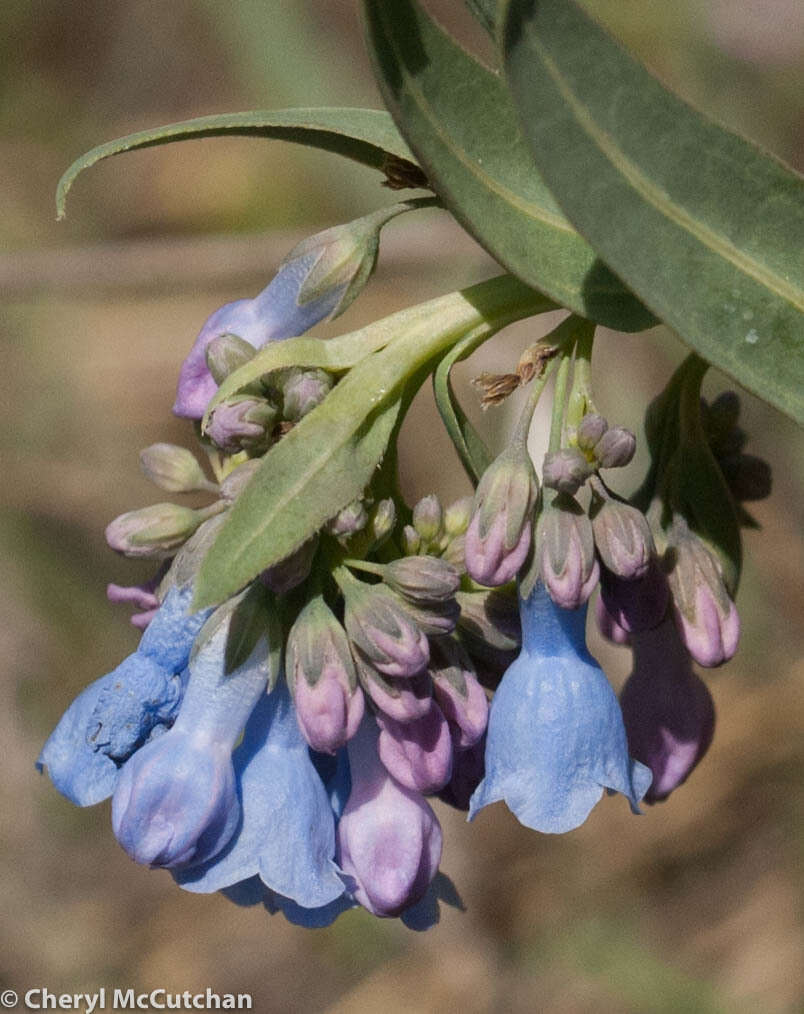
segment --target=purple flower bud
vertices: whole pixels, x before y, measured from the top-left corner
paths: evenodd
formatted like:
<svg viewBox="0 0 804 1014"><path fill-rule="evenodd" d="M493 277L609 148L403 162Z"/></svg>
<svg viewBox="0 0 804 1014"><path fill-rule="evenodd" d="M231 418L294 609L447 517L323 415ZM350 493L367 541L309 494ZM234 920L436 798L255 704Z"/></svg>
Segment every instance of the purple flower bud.
<svg viewBox="0 0 804 1014"><path fill-rule="evenodd" d="M337 830L338 847L336 860L347 877L353 878L355 885L354 896L359 903L377 916L396 916L422 898L437 872L441 856L442 836L440 825L432 810L421 795L400 785L388 773L377 755L377 731L373 721L367 719L348 747L352 779L351 793Z"/></svg>
<svg viewBox="0 0 804 1014"><path fill-rule="evenodd" d="M644 576L633 580L626 580L613 574L605 567L601 569L601 600L614 622L625 631L629 633L650 629L658 625L665 615L669 598L669 588L667 579L655 555L651 560Z"/></svg>
<svg viewBox="0 0 804 1014"><path fill-rule="evenodd" d="M412 678L400 679L385 678L372 666L357 656L355 662L360 684L378 709L399 722L411 721L421 717L428 711L432 694L432 681L426 672Z"/></svg>
<svg viewBox="0 0 804 1014"><path fill-rule="evenodd" d="M405 610L423 633L429 637L436 638L452 633L455 629L460 616L460 608L455 598L439 603L415 603L407 602L403 603Z"/></svg>
<svg viewBox="0 0 804 1014"><path fill-rule="evenodd" d="M431 494L418 501L413 510L413 527L425 544L437 539L442 531L443 511L439 500L436 495Z"/></svg>
<svg viewBox="0 0 804 1014"><path fill-rule="evenodd" d="M320 595L308 602L299 615L288 636L286 651L288 681L293 693L298 724L307 741L315 751L333 754L355 734L364 713L364 695L357 685L357 677L345 632Z"/></svg>
<svg viewBox="0 0 804 1014"><path fill-rule="evenodd" d="M229 375L252 359L256 351L251 344L234 334L224 334L213 339L207 347L205 356L208 369L217 384L221 384Z"/></svg>
<svg viewBox="0 0 804 1014"><path fill-rule="evenodd" d="M610 468L626 466L633 458L636 448L636 440L634 434L623 427L617 427L609 428L601 437L594 448L594 455L600 468Z"/></svg>
<svg viewBox="0 0 804 1014"><path fill-rule="evenodd" d="M351 535L363 530L368 523L368 516L365 502L361 497L344 506L327 524L326 529L328 533L338 537Z"/></svg>
<svg viewBox="0 0 804 1014"><path fill-rule="evenodd" d="M578 447L583 451L592 451L598 442L608 429L607 419L596 413L588 413L583 418L577 428L576 438Z"/></svg>
<svg viewBox="0 0 804 1014"><path fill-rule="evenodd" d="M473 745L484 735L487 726L489 707L485 692L478 680L468 657L458 643L451 639L444 638L434 641L431 647L431 658L430 673L433 680L435 697L442 711L456 731L456 747L463 749Z"/></svg>
<svg viewBox="0 0 804 1014"><path fill-rule="evenodd" d="M592 473L592 467L582 452L575 448L565 448L545 455L542 474L542 479L544 486L572 496L576 494L578 490L586 481Z"/></svg>
<svg viewBox="0 0 804 1014"><path fill-rule="evenodd" d="M189 538L202 522L203 515L191 509L170 503L161 503L124 513L112 521L105 530L105 538L111 549L128 557L162 559L170 556Z"/></svg>
<svg viewBox="0 0 804 1014"><path fill-rule="evenodd" d="M673 561L668 577L672 598L672 609L677 628L683 642L694 659L702 666L711 667L719 665L734 655L739 640L740 624L736 608L727 591L715 557L698 537L687 530L683 523L675 523L668 539L669 555Z"/></svg>
<svg viewBox="0 0 804 1014"><path fill-rule="evenodd" d="M594 540L591 522L580 506L575 500L560 494L551 504L545 506L539 519L537 528L536 549L541 577L553 601L564 609L574 609L587 601L598 580L599 568L594 551Z"/></svg>
<svg viewBox="0 0 804 1014"><path fill-rule="evenodd" d="M460 582L459 574L453 566L446 561L432 556L409 556L392 561L383 567L383 581L393 590L405 598L415 603L443 603L452 599L459 588Z"/></svg>
<svg viewBox="0 0 804 1014"><path fill-rule="evenodd" d="M273 430L278 416L276 407L270 401L246 395L234 397L216 406L210 417L207 432L210 440L219 448L227 453L236 453L242 450L263 451L271 444Z"/></svg>
<svg viewBox="0 0 804 1014"><path fill-rule="evenodd" d="M706 685L693 673L688 656L671 621L667 620L657 628L634 636L634 670L624 686L621 696L621 703L630 752L635 758L650 767L653 773L653 782L645 797L648 802L663 800L686 779L705 754L712 740L715 721L714 705Z"/></svg>
<svg viewBox="0 0 804 1014"><path fill-rule="evenodd" d="M468 811L472 795L485 777L485 756L486 738L485 733L478 742L467 748L461 749L456 746L453 755L452 774L450 780L437 795L442 801L462 811Z"/></svg>
<svg viewBox="0 0 804 1014"><path fill-rule="evenodd" d="M307 369L293 368L287 371L282 388L283 402L283 419L296 423L322 402L333 386L333 377L322 369Z"/></svg>
<svg viewBox="0 0 804 1014"><path fill-rule="evenodd" d="M595 544L602 561L612 573L627 580L633 580L644 576L655 553L654 543L646 518L638 509L617 500L596 498L591 510L591 519Z"/></svg>
<svg viewBox="0 0 804 1014"><path fill-rule="evenodd" d="M473 513L465 538L465 556L467 572L478 583L491 587L504 584L513 579L522 566L529 552L532 538L532 513L538 487L534 470L526 451L512 445L497 458L484 473L476 490Z"/></svg>
<svg viewBox="0 0 804 1014"><path fill-rule="evenodd" d="M351 577L343 587L345 602L344 622L349 637L377 670L390 677L409 677L421 672L426 666L429 659L429 645L425 635L393 592L381 584L370 586Z"/></svg>
<svg viewBox="0 0 804 1014"><path fill-rule="evenodd" d="M300 585L309 576L318 546L318 537L314 536L305 542L296 550L283 560L262 572L261 579L266 586L277 595L283 595Z"/></svg>
<svg viewBox="0 0 804 1014"><path fill-rule="evenodd" d="M622 645L630 644L631 638L629 632L620 625L606 608L601 594L595 599L595 617L598 628L603 637L615 644Z"/></svg>
<svg viewBox="0 0 804 1014"><path fill-rule="evenodd" d="M431 700L429 709L422 717L406 722L399 722L379 712L376 719L380 729L378 744L379 756L387 771L402 785L411 790L425 794L431 794L442 788L450 779L452 760L452 740L448 724L438 705Z"/></svg>

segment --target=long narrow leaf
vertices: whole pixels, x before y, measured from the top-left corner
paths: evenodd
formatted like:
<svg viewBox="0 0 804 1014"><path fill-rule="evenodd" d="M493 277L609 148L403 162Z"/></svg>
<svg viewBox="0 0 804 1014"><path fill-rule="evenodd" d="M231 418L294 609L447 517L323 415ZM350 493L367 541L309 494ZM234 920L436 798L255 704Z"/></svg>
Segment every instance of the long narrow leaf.
<svg viewBox="0 0 804 1014"><path fill-rule="evenodd" d="M572 0L509 0L502 35L505 71L536 166L571 221L606 261L662 320L671 325L700 355L794 418L804 422L804 184L800 176L744 139L710 121L667 90Z"/></svg>
<svg viewBox="0 0 804 1014"><path fill-rule="evenodd" d="M567 221L536 171L520 130L511 99L499 77L481 65L447 35L415 0L363 0L368 42L382 92L396 122L443 202L467 230L509 271L580 315L621 330L636 331L652 325L656 320L607 268Z"/></svg>
<svg viewBox="0 0 804 1014"><path fill-rule="evenodd" d="M453 391L450 379L450 372L455 363L469 356L477 345L477 341L470 336L460 342L442 359L433 375L433 387L437 408L463 466L472 483L476 485L492 459L487 447L465 414Z"/></svg>
<svg viewBox="0 0 804 1014"><path fill-rule="evenodd" d="M404 176L406 168L413 182L420 186L422 181L411 159L409 150L396 129L390 116L385 111L356 108L328 108L321 108L256 111L206 116L157 128L137 132L95 147L75 161L64 174L58 184L56 200L58 218L64 217L66 198L76 178L81 172L108 157L127 152L183 140L235 135L267 138L288 141L328 151L384 172L392 166L397 180Z"/></svg>

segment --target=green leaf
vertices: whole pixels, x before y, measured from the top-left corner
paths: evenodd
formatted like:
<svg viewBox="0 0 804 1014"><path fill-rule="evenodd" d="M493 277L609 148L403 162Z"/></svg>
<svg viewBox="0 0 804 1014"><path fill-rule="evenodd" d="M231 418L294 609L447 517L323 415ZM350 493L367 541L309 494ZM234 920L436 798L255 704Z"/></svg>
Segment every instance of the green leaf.
<svg viewBox="0 0 804 1014"><path fill-rule="evenodd" d="M571 221L606 261L661 319L673 327L700 355L797 420L804 421L804 301L801 239L804 234L804 187L798 175L744 139L710 121L667 90L572 0L509 0L502 34L505 70L536 165Z"/></svg>
<svg viewBox="0 0 804 1014"><path fill-rule="evenodd" d="M372 168L393 173L395 179L404 180L408 174L412 185L422 186L421 174L411 160L410 151L398 133L389 115L384 111L356 108L324 108L259 111L207 116L131 134L91 149L72 164L59 181L56 198L57 218L64 218L66 198L77 176L84 170L109 157L126 152L178 141L231 135L258 137L288 141L332 152Z"/></svg>
<svg viewBox="0 0 804 1014"><path fill-rule="evenodd" d="M450 382L450 372L455 363L469 356L477 346L478 342L472 335L453 346L455 347L443 357L433 375L433 385L436 405L461 462L471 481L476 486L485 470L491 463L492 457L487 447L463 411L455 395Z"/></svg>
<svg viewBox="0 0 804 1014"><path fill-rule="evenodd" d="M481 65L440 29L415 0L363 0L368 40L386 103L436 191L461 224L509 271L580 315L621 330L632 331L651 326L656 320L601 262L589 245L574 231L539 176L520 131L512 101L499 77Z"/></svg>
<svg viewBox="0 0 804 1014"><path fill-rule="evenodd" d="M325 398L265 455L249 484L235 502L201 567L195 590L195 607L213 604L238 591L261 571L287 557L345 505L362 493L382 458L403 401L410 400L412 386L423 378L423 367L466 335L487 336L514 320L552 308L548 300L509 276L502 276L460 292L437 298L417 307L405 329L380 350L364 357Z"/></svg>

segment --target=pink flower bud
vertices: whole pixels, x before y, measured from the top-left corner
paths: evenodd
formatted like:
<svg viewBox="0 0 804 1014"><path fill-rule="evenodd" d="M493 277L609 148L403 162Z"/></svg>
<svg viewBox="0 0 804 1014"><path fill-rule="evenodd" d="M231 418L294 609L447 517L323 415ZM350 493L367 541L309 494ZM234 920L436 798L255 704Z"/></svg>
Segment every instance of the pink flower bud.
<svg viewBox="0 0 804 1014"><path fill-rule="evenodd" d="M452 741L447 721L437 704L431 700L429 709L423 716L408 722L399 722L380 712L377 716L377 723L380 729L378 744L379 756L386 769L399 783L407 788L423 794L431 794L442 788L450 779L452 764Z"/></svg>
<svg viewBox="0 0 804 1014"><path fill-rule="evenodd" d="M455 730L457 747L464 749L476 743L484 734L487 726L489 707L485 692L477 678L468 656L458 643L451 639L443 639L433 644L430 671L433 680L435 697L443 713Z"/></svg>
<svg viewBox="0 0 804 1014"><path fill-rule="evenodd" d="M599 566L595 557L593 532L589 519L575 500L560 494L553 502L544 509L538 523L536 544L541 577L553 601L564 609L574 609L587 601L597 583L599 575Z"/></svg>

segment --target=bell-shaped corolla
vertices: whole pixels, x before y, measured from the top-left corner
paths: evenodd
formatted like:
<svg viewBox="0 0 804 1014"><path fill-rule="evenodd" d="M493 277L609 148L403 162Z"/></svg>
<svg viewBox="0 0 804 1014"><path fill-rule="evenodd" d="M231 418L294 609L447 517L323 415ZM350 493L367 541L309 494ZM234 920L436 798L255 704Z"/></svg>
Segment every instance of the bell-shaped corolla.
<svg viewBox="0 0 804 1014"><path fill-rule="evenodd" d="M235 833L240 815L231 752L266 684L269 671L268 646L265 637L260 638L246 660L231 671L227 671L227 646L233 610L224 605L209 621L199 638L200 644L190 664L189 679L178 718L171 729L136 752L122 768L112 801L112 825L119 842L134 860L152 866L176 867L191 862L201 862L218 853Z"/></svg>
<svg viewBox="0 0 804 1014"><path fill-rule="evenodd" d="M284 680L280 680L275 689L259 701L247 724L243 739L235 752L234 763L241 821L228 846L209 862L184 868L174 874L181 887L202 894L228 888L252 877L259 877L264 887L304 909L320 909L338 901L345 891L335 863L335 819L329 795L316 769L293 712L293 706Z"/></svg>
<svg viewBox="0 0 804 1014"><path fill-rule="evenodd" d="M470 819L484 806L503 799L522 824L539 831L558 833L569 831L583 823L606 789L619 791L629 799L634 813L651 782L651 771L629 757L623 720L618 701L602 670L587 651L585 641L586 608L569 611L556 606L540 582L521 604L523 643L521 654L506 672L491 704L485 758L485 777L471 798Z"/></svg>

